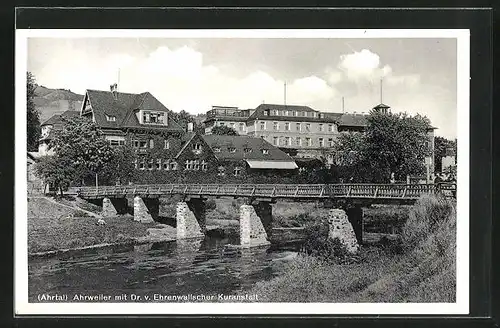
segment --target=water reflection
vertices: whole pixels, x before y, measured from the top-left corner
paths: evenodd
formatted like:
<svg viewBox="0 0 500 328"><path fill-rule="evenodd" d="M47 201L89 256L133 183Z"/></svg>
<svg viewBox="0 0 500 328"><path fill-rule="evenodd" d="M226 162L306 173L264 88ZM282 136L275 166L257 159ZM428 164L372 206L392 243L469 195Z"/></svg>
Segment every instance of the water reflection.
<svg viewBox="0 0 500 328"><path fill-rule="evenodd" d="M240 244L236 237L222 238L207 237L203 239L189 239L180 241L129 246L123 246L72 252L52 258L29 259L29 297L31 302L36 302L36 296L41 293L59 293L69 294L83 292L88 293L105 293L115 295L123 293L138 293L185 294L191 293L208 294L224 293L229 294L250 288L258 281L272 278L281 272L284 264L296 254L294 250L273 247L237 248L230 246Z"/></svg>

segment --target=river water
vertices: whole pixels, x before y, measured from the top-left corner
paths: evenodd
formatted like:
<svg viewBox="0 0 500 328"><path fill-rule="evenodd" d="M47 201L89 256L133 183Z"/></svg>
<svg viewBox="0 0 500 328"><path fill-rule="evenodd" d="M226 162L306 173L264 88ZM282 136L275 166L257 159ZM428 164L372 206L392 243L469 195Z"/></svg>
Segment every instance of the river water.
<svg viewBox="0 0 500 328"><path fill-rule="evenodd" d="M72 301L73 295L95 295L102 294L111 296L111 301L115 302L118 295L127 295L122 301L131 301L130 294L147 295L159 294L164 295L214 295L222 293L226 295L240 294L252 288L256 282L270 279L280 274L284 269L285 264L296 256L298 244L246 249L236 249L227 245L238 244L237 237L223 238L205 237L205 239L139 245L135 246L118 246L81 251L75 251L48 258L30 258L29 263L29 302L45 301L39 298L42 294L59 295L68 295L68 301Z"/></svg>

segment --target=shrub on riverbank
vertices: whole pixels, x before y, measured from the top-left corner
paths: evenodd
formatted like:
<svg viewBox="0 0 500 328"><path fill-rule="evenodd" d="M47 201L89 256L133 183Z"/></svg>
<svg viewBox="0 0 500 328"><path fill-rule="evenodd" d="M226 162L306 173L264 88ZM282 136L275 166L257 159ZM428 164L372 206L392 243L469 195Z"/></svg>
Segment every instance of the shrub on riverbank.
<svg viewBox="0 0 500 328"><path fill-rule="evenodd" d="M408 220L403 228L403 249L400 255L388 249L369 247L361 247L359 262L345 265L331 264L313 256L305 255L298 256L295 260L288 264L288 269L280 276L269 281L258 283L251 292L259 295L259 301L270 302L454 302L456 287L455 257L456 241L456 209L454 204L447 200L433 196L424 196L411 208Z"/></svg>

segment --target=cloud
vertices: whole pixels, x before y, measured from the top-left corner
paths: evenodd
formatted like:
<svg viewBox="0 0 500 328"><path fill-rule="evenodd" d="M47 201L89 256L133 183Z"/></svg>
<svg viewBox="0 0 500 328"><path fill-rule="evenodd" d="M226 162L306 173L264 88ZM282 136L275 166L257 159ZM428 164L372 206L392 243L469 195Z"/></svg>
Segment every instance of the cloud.
<svg viewBox="0 0 500 328"><path fill-rule="evenodd" d="M354 53L342 55L340 57L340 61L338 68L343 71L347 78L352 81L367 80L371 81L386 76L392 72L392 68L388 65L380 67L380 58L378 54L374 53L366 49L364 49L359 52L355 51Z"/></svg>
<svg viewBox="0 0 500 328"><path fill-rule="evenodd" d="M243 77L237 78L225 72L220 67L203 64L203 54L187 46L172 48L162 46L141 57L135 57L125 53L113 53L103 58L95 58L74 49L68 49L63 53L55 53L52 58L37 75L37 79L43 84L50 87L63 87L82 93L87 89L95 89L108 90L110 84L116 81L118 69L120 69L119 91L135 93L149 91L169 108L175 111L186 110L192 113L203 113L210 109L212 105L231 105L243 108L254 108L263 102L284 104L284 80L274 77L263 71L255 71ZM326 102L336 94L335 89L328 85L327 81L317 76L305 76L287 82L287 103L317 105Z"/></svg>

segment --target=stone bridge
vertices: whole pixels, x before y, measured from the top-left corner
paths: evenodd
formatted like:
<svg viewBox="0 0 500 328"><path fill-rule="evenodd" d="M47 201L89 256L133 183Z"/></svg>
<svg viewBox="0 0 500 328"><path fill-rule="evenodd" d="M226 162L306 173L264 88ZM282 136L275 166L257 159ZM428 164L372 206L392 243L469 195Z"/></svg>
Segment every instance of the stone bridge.
<svg viewBox="0 0 500 328"><path fill-rule="evenodd" d="M133 197L134 220L141 222L152 222L159 217L159 198L180 195L181 199L176 206L177 239L204 237L205 231L205 201L209 198L227 197L245 199L244 204L240 206L240 234L241 246L248 247L268 244L268 236L271 232L272 214L272 204L279 200L285 200L297 202L323 202L325 207L340 208L344 211L359 243L362 241L362 208L374 204L413 204L421 195L431 193L442 193L455 198L457 187L453 184L311 184L304 185L284 184L279 185L267 184L166 184L162 185L144 185L81 187L70 188L69 193L93 202L102 202L103 216L113 216L126 213L128 209L128 197Z"/></svg>

